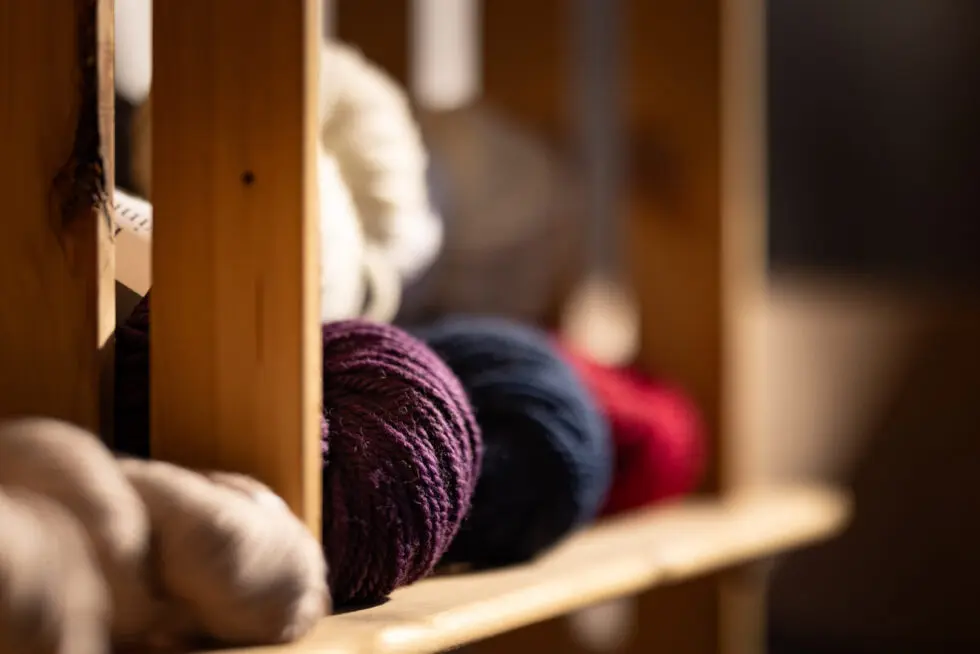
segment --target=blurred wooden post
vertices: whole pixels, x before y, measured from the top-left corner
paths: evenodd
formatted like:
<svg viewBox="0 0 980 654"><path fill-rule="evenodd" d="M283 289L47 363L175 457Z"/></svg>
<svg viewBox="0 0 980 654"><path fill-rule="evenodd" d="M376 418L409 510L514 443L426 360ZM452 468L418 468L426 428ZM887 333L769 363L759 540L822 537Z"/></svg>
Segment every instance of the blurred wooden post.
<svg viewBox="0 0 980 654"><path fill-rule="evenodd" d="M630 0L628 21L629 141L632 145L631 215L628 241L642 324L641 363L651 371L682 382L704 408L711 434L711 462L704 491L719 494L749 480L740 478L740 457L750 450L759 407L750 406L757 362L752 320L765 290L765 245L764 0L656 0ZM678 654L716 652L747 654L763 651L764 584L756 572L742 571L643 599L641 623L665 625L643 630L634 651L668 650Z"/></svg>
<svg viewBox="0 0 980 654"><path fill-rule="evenodd" d="M321 36L320 1L236 0L154 2L154 55L153 194L155 215L152 294L151 419L154 456L194 467L218 468L251 474L272 486L316 534L320 534L320 459L319 438L321 382L318 292L318 226L316 164L319 47Z"/></svg>
<svg viewBox="0 0 980 654"><path fill-rule="evenodd" d="M0 0L0 191L4 205L0 231L0 415L39 414L62 418L97 431L100 426L100 391L103 374L111 381L111 335L114 328L114 271L110 216L104 210L112 194L113 164L113 35L112 0L66 0L52 3Z"/></svg>

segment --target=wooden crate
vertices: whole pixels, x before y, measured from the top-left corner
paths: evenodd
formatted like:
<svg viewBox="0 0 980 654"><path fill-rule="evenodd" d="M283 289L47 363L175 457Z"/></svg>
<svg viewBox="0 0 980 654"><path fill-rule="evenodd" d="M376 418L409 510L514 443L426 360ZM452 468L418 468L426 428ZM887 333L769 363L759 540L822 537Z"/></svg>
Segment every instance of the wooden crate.
<svg viewBox="0 0 980 654"><path fill-rule="evenodd" d="M741 310L764 292L763 0L628 0L626 51L628 93L623 102L632 167L624 248L641 305L641 364L683 383L709 419L712 458L702 498L638 514L589 530L533 565L486 575L439 578L400 591L383 607L326 619L312 637L292 647L327 652L429 652L494 636L609 598L702 577L680 593L644 595L641 610L672 630L642 629L629 651L760 652L762 582L737 566L836 532L846 517L846 502L821 488L742 493L734 463L748 420L740 394L751 349ZM155 219L153 258L152 440L156 455L189 466L225 468L252 474L271 485L316 534L320 525L319 420L320 371L315 168L317 52L322 22L319 0L166 0L154 4L153 194ZM0 415L42 412L107 432L113 322L113 238L107 204L112 198L112 0L69 0L49 4L6 0L0 1L0 141L6 145L0 172L7 208L0 230L4 275L0 282ZM486 22L486 93L552 136L568 129L566 76L568 2L493 0ZM338 16L339 30L403 78L409 5L402 0L343 0ZM568 638L548 626L493 647L574 651Z"/></svg>

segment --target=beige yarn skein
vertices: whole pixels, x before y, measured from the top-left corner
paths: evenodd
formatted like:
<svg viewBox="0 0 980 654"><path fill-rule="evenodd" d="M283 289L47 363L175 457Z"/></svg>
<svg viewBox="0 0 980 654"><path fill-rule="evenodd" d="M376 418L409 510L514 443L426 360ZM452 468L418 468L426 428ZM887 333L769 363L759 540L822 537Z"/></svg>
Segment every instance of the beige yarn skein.
<svg viewBox="0 0 980 654"><path fill-rule="evenodd" d="M175 603L171 612L177 629L204 634L229 644L272 644L290 642L305 634L331 607L321 546L305 527L267 487L252 479L237 475L216 474L210 477L163 462L124 460L119 464L146 504L152 521L155 547L154 563L161 588Z"/></svg>
<svg viewBox="0 0 980 654"><path fill-rule="evenodd" d="M133 642L144 632L155 611L146 568L149 550L150 524L143 502L121 473L113 456L95 436L76 426L50 418L19 418L0 424L0 488L25 490L43 497L65 508L86 531L112 596L112 635L117 642Z"/></svg>
<svg viewBox="0 0 980 654"><path fill-rule="evenodd" d="M82 528L68 512L46 499L22 490L0 490L0 654L104 654L109 648L109 599L108 592Z"/></svg>

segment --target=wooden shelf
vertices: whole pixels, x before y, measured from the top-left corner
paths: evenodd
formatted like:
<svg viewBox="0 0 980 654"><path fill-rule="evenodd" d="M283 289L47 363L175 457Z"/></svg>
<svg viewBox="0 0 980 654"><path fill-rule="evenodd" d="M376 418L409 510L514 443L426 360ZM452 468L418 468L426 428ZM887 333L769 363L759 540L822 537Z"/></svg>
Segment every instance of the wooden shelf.
<svg viewBox="0 0 980 654"><path fill-rule="evenodd" d="M256 654L261 651L330 654L417 654L440 651L547 619L614 597L629 595L657 586L730 567L829 537L843 528L849 513L849 500L838 492L822 487L793 487L741 492L723 500L694 499L610 520L581 533L533 564L494 571L434 577L395 592L387 603L373 608L331 616L323 620L307 638L287 647L239 650Z"/></svg>

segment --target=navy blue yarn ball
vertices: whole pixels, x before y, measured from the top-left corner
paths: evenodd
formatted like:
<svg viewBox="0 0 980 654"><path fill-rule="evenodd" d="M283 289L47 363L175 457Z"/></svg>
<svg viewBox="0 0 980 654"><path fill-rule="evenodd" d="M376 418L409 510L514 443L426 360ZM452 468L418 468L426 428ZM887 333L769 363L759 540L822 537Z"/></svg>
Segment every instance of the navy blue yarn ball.
<svg viewBox="0 0 980 654"><path fill-rule="evenodd" d="M496 318L454 317L414 330L448 365L460 379L473 405L484 439L484 458L470 513L441 563L462 563L480 567L492 567L528 561L595 517L611 486L613 455L607 422L573 369L563 360L544 332Z"/></svg>

